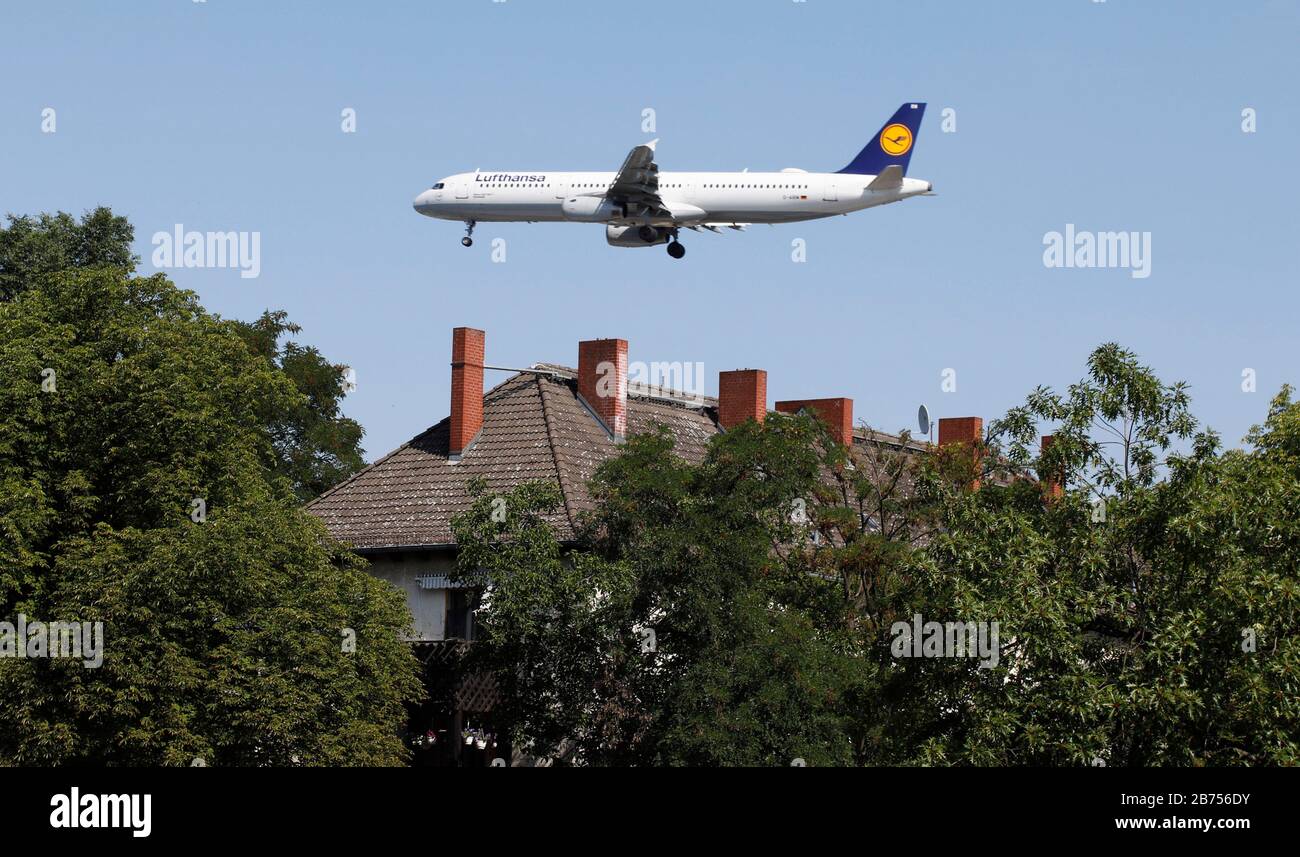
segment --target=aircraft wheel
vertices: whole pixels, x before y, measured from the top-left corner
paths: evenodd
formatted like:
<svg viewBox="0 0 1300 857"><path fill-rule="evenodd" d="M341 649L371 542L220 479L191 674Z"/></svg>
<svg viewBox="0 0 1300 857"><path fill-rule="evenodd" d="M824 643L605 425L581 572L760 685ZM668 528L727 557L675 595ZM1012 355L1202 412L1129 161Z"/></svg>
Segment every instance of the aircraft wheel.
<svg viewBox="0 0 1300 857"><path fill-rule="evenodd" d="M647 225L643 225L638 228L638 235L645 243L654 243L659 237L658 231L655 227Z"/></svg>
<svg viewBox="0 0 1300 857"><path fill-rule="evenodd" d="M667 251L670 256L675 259L680 259L684 257L686 251L684 246L675 240L667 245Z"/></svg>
<svg viewBox="0 0 1300 857"><path fill-rule="evenodd" d="M462 246L467 247L472 247L473 241L470 237L465 237L461 239Z"/></svg>

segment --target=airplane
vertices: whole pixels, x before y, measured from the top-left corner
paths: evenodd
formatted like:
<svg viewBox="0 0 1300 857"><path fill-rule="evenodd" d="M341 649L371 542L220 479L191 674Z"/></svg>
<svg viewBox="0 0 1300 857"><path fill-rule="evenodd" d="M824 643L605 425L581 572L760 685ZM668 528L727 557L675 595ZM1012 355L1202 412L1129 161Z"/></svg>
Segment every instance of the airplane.
<svg viewBox="0 0 1300 857"><path fill-rule="evenodd" d="M617 172L483 171L456 174L440 180L414 198L416 212L437 219L464 221L467 230L460 243L471 248L474 228L478 222L572 222L605 224L607 244L617 247L645 247L666 244L669 256L681 260L686 250L679 240L679 230L741 230L752 224L790 223L841 215L921 195L933 195L930 181L905 177L926 105L920 102L903 104L845 168L833 173L812 173L792 167L776 172L660 172L654 160L657 140L633 148Z"/></svg>

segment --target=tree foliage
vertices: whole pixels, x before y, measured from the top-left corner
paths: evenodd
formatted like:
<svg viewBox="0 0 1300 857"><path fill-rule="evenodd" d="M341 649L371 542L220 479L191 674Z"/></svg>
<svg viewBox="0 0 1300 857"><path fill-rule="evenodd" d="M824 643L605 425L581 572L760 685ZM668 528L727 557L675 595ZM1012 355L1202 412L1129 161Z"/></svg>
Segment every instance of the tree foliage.
<svg viewBox="0 0 1300 857"><path fill-rule="evenodd" d="M133 277L119 254L59 257L21 218L4 235L6 284L22 281L0 305L0 617L33 621L103 622L103 663L95 669L69 658L0 657L0 693L11 703L0 729L0 759L16 764L191 764L391 764L405 758L397 731L404 718L403 702L419 694L415 660L400 638L410 621L401 595L373 577L301 508L283 464L280 429L267 415L294 414L304 398L290 371L249 347L247 327L215 317L162 276ZM52 235L79 234L61 217L39 221ZM19 271L29 258L56 259L33 276Z"/></svg>
<svg viewBox="0 0 1300 857"><path fill-rule="evenodd" d="M306 502L363 468L362 426L341 414L341 403L346 394L347 367L327 360L317 349L285 338L302 331L284 312L267 310L256 322L236 322L238 331L250 349L293 383L298 395L262 404L278 409L259 416L273 437L277 473L289 479L298 497ZM131 274L139 261L130 248L135 233L128 220L101 206L85 214L80 221L65 213L10 217L8 226L0 229L0 302L12 300L40 284L48 274L65 271L108 269Z"/></svg>
<svg viewBox="0 0 1300 857"><path fill-rule="evenodd" d="M363 431L359 423L341 414L341 403L346 394L347 367L329 362L315 347L301 345L293 340L283 341L286 334L295 335L301 332L300 326L290 321L284 311L266 311L256 322L238 324L239 331L253 352L269 362L295 385L298 396L274 404L279 408L262 416L263 423L271 429L277 462L276 471L290 480L297 495L303 502L312 499L360 470L364 465L361 443Z"/></svg>
<svg viewBox="0 0 1300 857"><path fill-rule="evenodd" d="M582 550L565 551L543 519L559 500L552 490L534 484L511 491L503 507L479 485L475 507L455 523L462 580L487 587L480 616L488 635L479 656L502 677L510 707L499 715L518 726L518 740L534 752L581 764L789 764L797 758L812 764L848 763L852 757L840 697L860 680L843 634L813 626L809 614L821 607L832 584L791 573L770 560L774 533L792 527L779 510L810 490L820 464L812 422L775 418L765 431L754 426L732 433L729 447L718 446L700 467L691 467L672 454L672 440L663 432L630 439L623 453L603 467L593 487L599 507L585 522Z"/></svg>
<svg viewBox="0 0 1300 857"><path fill-rule="evenodd" d="M0 228L0 301L11 300L31 287L47 274L76 269L112 268L132 273L138 260L130 250L135 231L126 218L113 215L109 208L99 207L85 215L79 222L68 213L44 214L37 216L8 216L8 227Z"/></svg>
<svg viewBox="0 0 1300 857"><path fill-rule="evenodd" d="M489 634L479 656L509 684L508 718L521 745L572 764L768 764L1153 765L1300 764L1300 408L1284 389L1245 449L1223 451L1212 432L1198 431L1185 385L1163 383L1126 350L1106 344L1091 355L1088 375L1062 394L1040 388L993 426L977 448L934 450L873 435L847 452L808 416L771 415L714 437L701 464L684 463L665 432L635 438L599 470L592 487L595 504L576 545L559 545L545 521L560 499L545 486L524 486L498 499L479 486L475 506L456 522L462 577L486 589L479 619ZM890 646L896 624L917 616L940 622L998 623L997 664L966 657L896 657ZM1045 425L1056 440L1040 455L1037 434ZM1034 474L1064 486L1057 497Z"/></svg>

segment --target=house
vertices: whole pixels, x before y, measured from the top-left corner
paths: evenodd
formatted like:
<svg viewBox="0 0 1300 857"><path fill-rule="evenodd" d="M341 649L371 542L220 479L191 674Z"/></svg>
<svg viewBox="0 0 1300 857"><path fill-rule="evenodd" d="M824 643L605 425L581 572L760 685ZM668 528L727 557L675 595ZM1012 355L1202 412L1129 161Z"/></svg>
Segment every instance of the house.
<svg viewBox="0 0 1300 857"><path fill-rule="evenodd" d="M551 521L561 539L573 539L580 513L592 506L586 486L600 463L615 455L624 437L663 426L674 436L676 453L693 462L703 458L709 438L749 419L763 420L767 413L767 372L756 368L720 372L718 398L695 396L628 381L628 342L617 338L579 342L577 369L542 362L525 369L506 369L485 364L485 332L463 327L452 331L450 416L309 503L308 510L320 518L333 536L348 543L371 563L371 572L405 592L414 621L412 643L428 668L426 677L434 701L428 711L412 713L413 722L429 721L424 738L438 748L434 761L467 763L463 747L472 746L486 760L494 750L482 736L490 733L491 682L481 677L457 675L456 665L474 636L473 593L453 585L456 550L450 521L471 505L467 482L479 476L497 493L536 479L556 483L564 502ZM812 411L827 422L834 436L847 445L883 441L917 452L928 446L854 426L851 398L823 398L776 402L777 412ZM976 441L983 429L980 418L940 420L939 444ZM508 371L508 378L484 393L485 371Z"/></svg>

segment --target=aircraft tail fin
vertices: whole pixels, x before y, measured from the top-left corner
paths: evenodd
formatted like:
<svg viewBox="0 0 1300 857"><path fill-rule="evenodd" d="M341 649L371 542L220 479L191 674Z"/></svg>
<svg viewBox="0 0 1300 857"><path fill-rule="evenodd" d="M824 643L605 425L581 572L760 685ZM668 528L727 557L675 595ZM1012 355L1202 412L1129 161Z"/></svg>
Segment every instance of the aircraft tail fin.
<svg viewBox="0 0 1300 857"><path fill-rule="evenodd" d="M901 172L900 177L905 174L913 151L926 105L922 103L907 103L902 105L850 163L838 172L847 174L878 175L884 172L887 167L898 166Z"/></svg>

